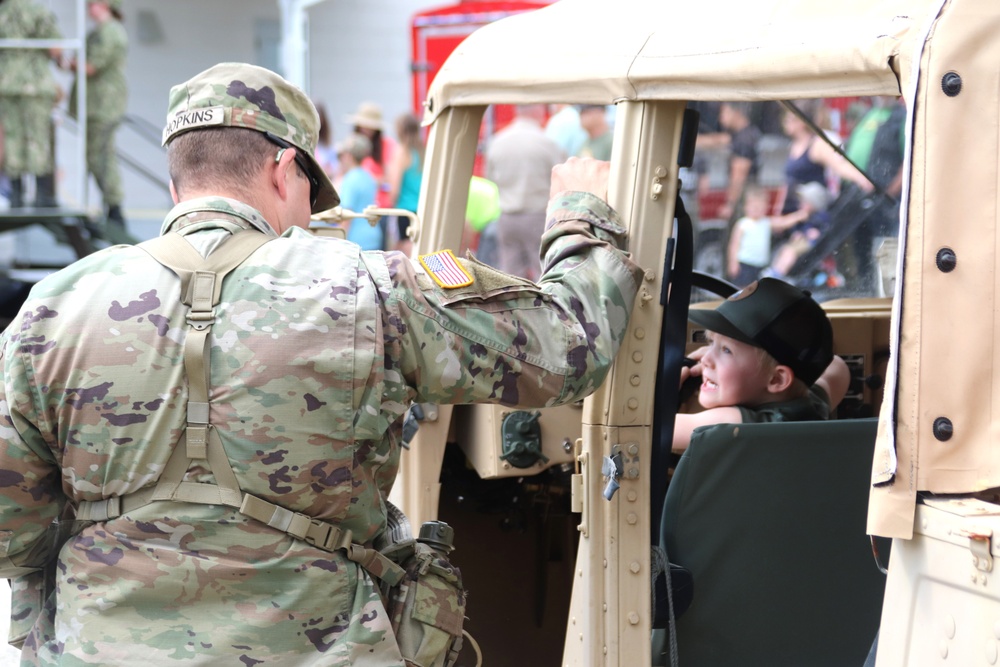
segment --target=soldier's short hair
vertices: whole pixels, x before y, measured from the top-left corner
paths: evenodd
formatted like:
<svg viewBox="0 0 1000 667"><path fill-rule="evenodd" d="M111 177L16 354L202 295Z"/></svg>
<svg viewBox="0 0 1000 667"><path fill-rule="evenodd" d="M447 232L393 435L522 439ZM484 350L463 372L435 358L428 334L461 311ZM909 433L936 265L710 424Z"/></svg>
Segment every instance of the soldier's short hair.
<svg viewBox="0 0 1000 667"><path fill-rule="evenodd" d="M189 190L221 190L235 194L252 194L247 191L269 159L273 159L278 149L264 134L250 129L222 127L200 129L177 136L169 145L167 151L169 175L179 194Z"/></svg>

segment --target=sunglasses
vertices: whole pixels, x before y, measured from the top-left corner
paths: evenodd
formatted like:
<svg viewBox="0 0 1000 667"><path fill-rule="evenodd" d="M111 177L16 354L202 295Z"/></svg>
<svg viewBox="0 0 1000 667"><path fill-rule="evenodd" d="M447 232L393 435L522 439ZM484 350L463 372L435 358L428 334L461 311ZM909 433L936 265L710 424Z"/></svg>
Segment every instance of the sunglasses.
<svg viewBox="0 0 1000 667"><path fill-rule="evenodd" d="M303 156L301 150L287 141L276 136L269 132L265 132L264 135L269 141L283 149L295 149L294 160L308 179L310 184L310 203L313 208L318 200L320 184L313 175L306 160Z"/></svg>

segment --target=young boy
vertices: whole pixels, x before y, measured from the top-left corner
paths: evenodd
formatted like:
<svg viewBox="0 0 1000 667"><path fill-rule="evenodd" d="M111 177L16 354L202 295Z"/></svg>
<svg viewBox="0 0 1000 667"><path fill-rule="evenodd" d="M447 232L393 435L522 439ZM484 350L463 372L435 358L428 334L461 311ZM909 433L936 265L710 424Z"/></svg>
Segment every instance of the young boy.
<svg viewBox="0 0 1000 667"><path fill-rule="evenodd" d="M689 446L694 428L720 423L737 423L820 420L826 419L845 394L850 380L849 371L844 361L832 354L832 327L824 311L807 293L777 279L763 278L739 291L713 310L691 310L689 316L691 321L709 330L709 344L691 354L697 365L682 371L681 383L690 376L700 376L702 380L699 401L704 411L693 414L677 414L673 436L673 451L682 451Z"/></svg>
<svg viewBox="0 0 1000 667"><path fill-rule="evenodd" d="M343 208L360 213L367 207L376 204L378 191L378 181L361 165L372 153L372 144L368 137L360 133L352 133L336 145L336 150L342 177L337 186ZM365 218L356 218L347 223L346 239L357 244L364 250L382 250L385 245L381 226L372 226Z"/></svg>

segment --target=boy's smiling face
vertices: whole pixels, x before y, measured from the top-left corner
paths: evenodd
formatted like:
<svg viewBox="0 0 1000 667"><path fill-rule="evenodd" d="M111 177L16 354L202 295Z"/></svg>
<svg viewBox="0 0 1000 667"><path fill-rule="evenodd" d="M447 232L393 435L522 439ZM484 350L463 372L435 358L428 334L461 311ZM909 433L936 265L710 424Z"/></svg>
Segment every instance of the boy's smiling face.
<svg viewBox="0 0 1000 667"><path fill-rule="evenodd" d="M699 398L700 404L705 408L759 405L775 400L769 389L769 382L777 364L758 348L715 332L708 332L709 338L708 348L700 360L702 367L702 383Z"/></svg>

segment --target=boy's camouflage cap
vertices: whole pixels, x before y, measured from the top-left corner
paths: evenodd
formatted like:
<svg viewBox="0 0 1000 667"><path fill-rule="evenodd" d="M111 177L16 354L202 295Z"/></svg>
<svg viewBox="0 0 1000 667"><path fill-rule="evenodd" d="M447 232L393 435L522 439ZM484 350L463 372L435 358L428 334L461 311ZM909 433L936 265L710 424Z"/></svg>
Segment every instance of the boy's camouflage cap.
<svg viewBox="0 0 1000 667"><path fill-rule="evenodd" d="M211 127L235 127L267 132L294 145L309 164L311 174L319 184L319 194L311 212L316 213L338 206L340 199L332 183L314 157L319 131L319 116L312 102L301 90L270 70L244 63L222 63L206 70L184 83L173 87L170 92L166 125L161 141L165 147L175 137L184 132Z"/></svg>
<svg viewBox="0 0 1000 667"><path fill-rule="evenodd" d="M833 338L832 327L824 310L808 293L780 280L769 278L762 278L734 294L713 310L691 309L689 319L699 326L765 350L780 363L791 368L797 378L810 385L818 379L833 359Z"/></svg>

